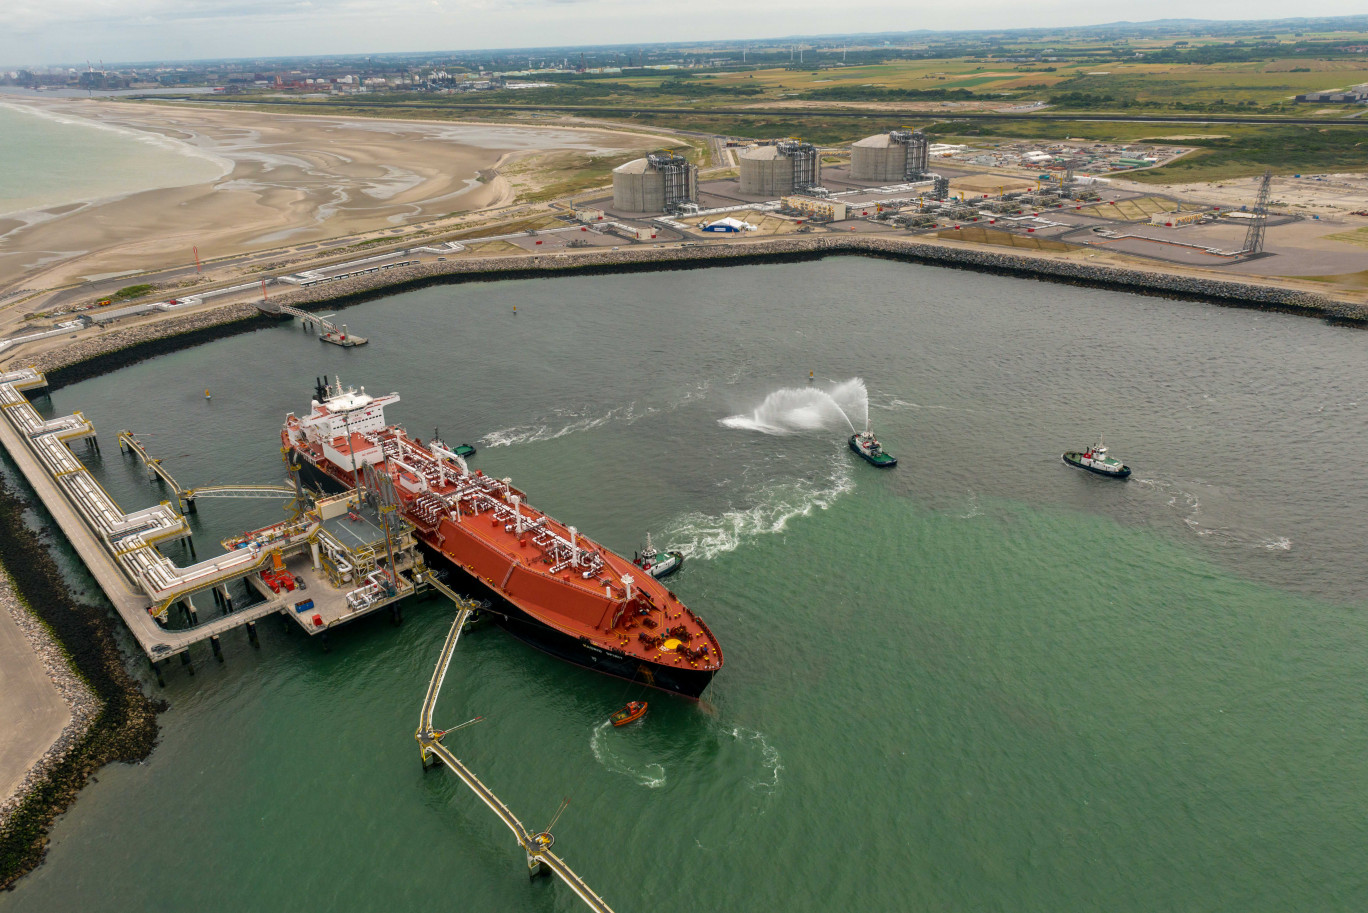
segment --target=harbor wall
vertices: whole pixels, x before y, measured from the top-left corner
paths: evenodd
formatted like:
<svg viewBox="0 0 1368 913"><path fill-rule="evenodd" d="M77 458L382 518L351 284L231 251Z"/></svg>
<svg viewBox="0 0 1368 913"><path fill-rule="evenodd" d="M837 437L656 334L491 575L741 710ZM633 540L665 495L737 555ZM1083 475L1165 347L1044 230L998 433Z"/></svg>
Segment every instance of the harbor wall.
<svg viewBox="0 0 1368 913"><path fill-rule="evenodd" d="M287 293L272 299L298 308L326 302L330 308L371 300L403 291L446 283L703 268L758 263L798 262L840 255L855 255L955 268L1233 306L1298 313L1352 325L1368 325L1368 302L1353 302L1307 291L1241 279L1208 277L1087 263L975 248L931 244L903 238L818 236L698 247L630 247L617 251L462 259L420 264L384 274L361 276Z"/></svg>
<svg viewBox="0 0 1368 913"><path fill-rule="evenodd" d="M1368 304L1244 279L1210 277L1088 263L1012 252L925 243L913 239L863 236L825 236L775 239L734 244L706 244L695 247L630 246L622 250L578 251L574 253L451 259L417 264L304 288L272 291L269 302L308 309L323 304L335 309L415 289L450 283L705 268L746 264L799 262L841 255L866 256L1232 306L1300 314L1351 326L1368 326ZM38 355L34 365L47 373L54 388L169 352L269 325L282 318L262 313L253 303L238 303L182 316L114 329Z"/></svg>

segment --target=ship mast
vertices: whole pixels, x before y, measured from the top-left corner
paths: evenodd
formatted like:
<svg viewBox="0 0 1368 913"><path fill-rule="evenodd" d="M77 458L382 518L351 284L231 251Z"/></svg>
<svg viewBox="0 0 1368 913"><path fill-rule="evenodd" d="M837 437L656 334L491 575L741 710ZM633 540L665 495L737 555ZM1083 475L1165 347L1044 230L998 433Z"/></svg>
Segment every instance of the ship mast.
<svg viewBox="0 0 1368 913"><path fill-rule="evenodd" d="M362 491L360 470L355 457L350 421L353 409L344 409L343 414L344 428L346 433L348 449L352 464L354 481L354 489L358 506L362 501ZM341 396L343 390L339 376L335 376L336 384L336 396Z"/></svg>

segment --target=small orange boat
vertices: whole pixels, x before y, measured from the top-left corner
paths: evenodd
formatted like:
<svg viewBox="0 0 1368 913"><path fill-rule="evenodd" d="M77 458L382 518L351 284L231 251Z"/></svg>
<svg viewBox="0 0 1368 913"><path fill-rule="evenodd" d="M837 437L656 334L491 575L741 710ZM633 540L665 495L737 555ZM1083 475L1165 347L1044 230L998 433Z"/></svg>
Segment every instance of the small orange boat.
<svg viewBox="0 0 1368 913"><path fill-rule="evenodd" d="M611 718L614 727L620 727L636 721L644 716L648 708L648 703L644 701L631 701L623 709L614 714Z"/></svg>

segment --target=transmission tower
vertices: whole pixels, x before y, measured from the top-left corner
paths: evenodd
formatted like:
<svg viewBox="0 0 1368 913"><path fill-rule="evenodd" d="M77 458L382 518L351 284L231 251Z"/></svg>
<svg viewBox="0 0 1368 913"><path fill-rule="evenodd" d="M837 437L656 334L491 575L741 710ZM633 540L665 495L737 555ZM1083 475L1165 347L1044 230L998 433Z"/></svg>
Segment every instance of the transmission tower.
<svg viewBox="0 0 1368 913"><path fill-rule="evenodd" d="M1267 168L1262 179L1252 219L1249 225L1245 239L1243 253L1247 256L1252 257L1263 252L1268 206L1271 190L1272 170Z"/></svg>

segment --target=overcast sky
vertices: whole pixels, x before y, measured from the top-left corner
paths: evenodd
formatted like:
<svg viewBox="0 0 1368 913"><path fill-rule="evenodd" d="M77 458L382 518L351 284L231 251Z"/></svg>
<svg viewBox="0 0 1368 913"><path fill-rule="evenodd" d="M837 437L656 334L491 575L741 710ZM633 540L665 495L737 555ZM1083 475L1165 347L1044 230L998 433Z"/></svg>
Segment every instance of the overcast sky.
<svg viewBox="0 0 1368 913"><path fill-rule="evenodd" d="M1238 19L1364 14L1364 0L1316 0L1305 8L1262 0L1159 0L1133 5L1066 3L1055 0L964 0L926 5L884 0L696 0L666 4L646 0L0 0L0 65L126 61L522 47L574 44L650 43L683 40L757 39L781 36L930 29L971 29L1095 24L1123 19L1197 18Z"/></svg>

